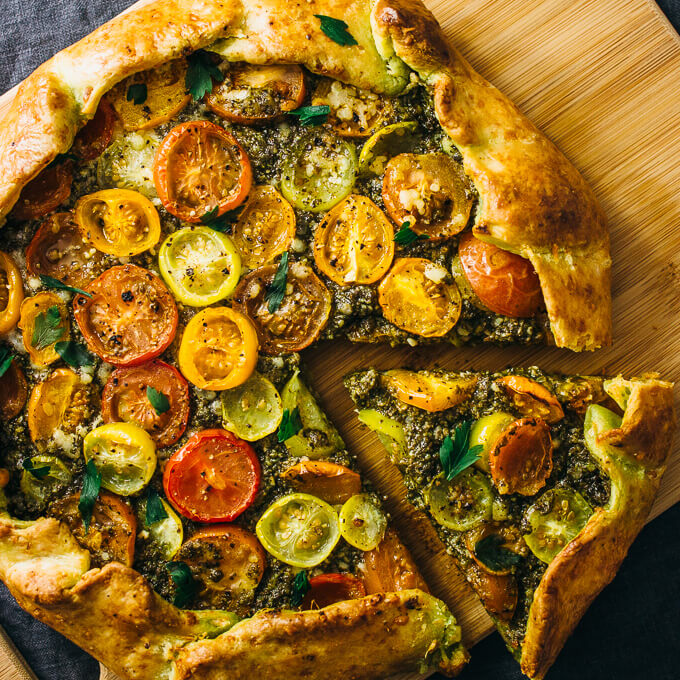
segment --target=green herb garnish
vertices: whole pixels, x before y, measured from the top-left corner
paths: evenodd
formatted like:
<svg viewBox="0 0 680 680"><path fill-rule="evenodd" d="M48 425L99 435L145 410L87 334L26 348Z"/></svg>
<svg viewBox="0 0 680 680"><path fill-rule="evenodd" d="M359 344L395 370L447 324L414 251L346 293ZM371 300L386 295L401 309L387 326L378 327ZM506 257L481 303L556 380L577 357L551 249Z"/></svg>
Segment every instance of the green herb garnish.
<svg viewBox="0 0 680 680"><path fill-rule="evenodd" d="M472 421L464 421L456 427L453 440L448 435L442 442L439 452L440 459L445 473L446 479L450 481L465 469L475 463L480 458L479 454L483 451L483 446L479 444L469 449L469 438Z"/></svg>
<svg viewBox="0 0 680 680"><path fill-rule="evenodd" d="M297 573L294 578L292 586L291 603L292 607L298 607L302 602L305 596L311 587L307 572L303 570Z"/></svg>
<svg viewBox="0 0 680 680"><path fill-rule="evenodd" d="M92 293L87 292L79 288L70 286L50 276L44 275L40 275L40 280L43 286L50 288L68 291L85 296L89 298L93 297Z"/></svg>
<svg viewBox="0 0 680 680"><path fill-rule="evenodd" d="M149 527L158 522L168 518L168 514L158 493L152 487L148 487L145 516L145 526Z"/></svg>
<svg viewBox="0 0 680 680"><path fill-rule="evenodd" d="M522 559L520 555L509 549L504 547L504 538L498 534L490 534L477 542L474 547L475 556L486 566L493 571L503 571L508 569L521 563Z"/></svg>
<svg viewBox="0 0 680 680"><path fill-rule="evenodd" d="M127 91L126 96L127 101L132 101L136 105L141 105L146 101L147 97L147 85L144 83L134 83L129 86Z"/></svg>
<svg viewBox="0 0 680 680"><path fill-rule="evenodd" d="M212 92L213 86L213 80L221 83L224 79L224 75L213 61L212 57L209 53L202 50L198 50L187 57L188 67L185 80L186 87L195 101L201 100L206 93Z"/></svg>
<svg viewBox="0 0 680 680"><path fill-rule="evenodd" d="M288 262L289 256L287 251L282 255L272 282L269 286L264 298L268 304L268 310L271 315L280 307L284 296L287 282L288 266Z"/></svg>
<svg viewBox="0 0 680 680"><path fill-rule="evenodd" d="M218 216L219 206L216 206L212 209L206 212L201 218L201 223L205 226L207 226L216 231L226 233L231 233L232 226L237 220L245 205L245 203L239 206Z"/></svg>
<svg viewBox="0 0 680 680"><path fill-rule="evenodd" d="M301 125L310 126L321 125L325 123L330 112L330 107L327 105L317 105L315 106L305 106L289 112L289 114L298 117L299 121Z"/></svg>
<svg viewBox="0 0 680 680"><path fill-rule="evenodd" d="M13 356L10 350L6 346L2 346L0 349L0 378L4 375L9 368L13 360Z"/></svg>
<svg viewBox="0 0 680 680"><path fill-rule="evenodd" d="M93 460L89 460L86 466L84 479L79 501L78 506L85 528L85 533L88 533L94 505L98 497L101 487L102 475L97 469Z"/></svg>
<svg viewBox="0 0 680 680"><path fill-rule="evenodd" d="M29 458L25 458L22 464L24 469L30 473L34 477L39 480L40 480L49 475L51 469L49 465L45 465L37 467L34 466L33 461Z"/></svg>
<svg viewBox="0 0 680 680"><path fill-rule="evenodd" d="M35 319L33 333L31 342L34 347L39 350L43 349L60 340L65 333L65 329L61 325L61 317L58 305L52 305L44 312L39 313Z"/></svg>
<svg viewBox="0 0 680 680"><path fill-rule="evenodd" d="M430 236L423 234L418 234L410 228L410 222L404 222L398 232L396 232L393 239L396 244L401 245L409 245L414 242L421 239L428 239Z"/></svg>
<svg viewBox="0 0 680 680"><path fill-rule="evenodd" d="M198 585L192 575L190 568L186 563L179 561L170 561L166 563L166 568L175 586L175 594L173 604L178 607L182 607L192 600L198 589Z"/></svg>
<svg viewBox="0 0 680 680"><path fill-rule="evenodd" d="M167 412L170 408L170 404L167 396L163 393L150 386L147 386L146 393L147 398L153 407L157 415L160 415Z"/></svg>
<svg viewBox="0 0 680 680"><path fill-rule="evenodd" d="M69 365L74 368L78 368L82 366L89 366L94 364L94 359L83 344L68 340L69 341L60 341L55 344L55 350L60 357Z"/></svg>
<svg viewBox="0 0 680 680"><path fill-rule="evenodd" d="M358 44L354 37L348 31L348 24L342 20L319 14L314 16L320 20L321 25L321 29L325 35L335 42L343 46L349 46Z"/></svg>
<svg viewBox="0 0 680 680"><path fill-rule="evenodd" d="M279 442L283 442L295 435L302 429L302 423L301 421L298 407L295 407L291 412L288 408L284 410L282 420L278 430L277 437Z"/></svg>

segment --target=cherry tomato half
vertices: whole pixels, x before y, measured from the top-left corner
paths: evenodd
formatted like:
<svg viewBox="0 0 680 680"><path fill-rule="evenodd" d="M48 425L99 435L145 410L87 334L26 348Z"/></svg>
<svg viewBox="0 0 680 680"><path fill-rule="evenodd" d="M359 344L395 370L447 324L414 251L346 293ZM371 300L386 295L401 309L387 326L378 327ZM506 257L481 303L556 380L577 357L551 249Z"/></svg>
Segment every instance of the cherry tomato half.
<svg viewBox="0 0 680 680"><path fill-rule="evenodd" d="M493 312L512 317L532 317L543 307L543 299L539 279L532 265L528 260L476 238L470 231L461 236L459 243L459 253L462 269L471 287L482 303Z"/></svg>
<svg viewBox="0 0 680 680"><path fill-rule="evenodd" d="M73 162L68 159L63 161L57 160L44 169L24 187L11 214L18 220L27 220L39 218L51 212L68 200L71 193L71 186L73 178Z"/></svg>
<svg viewBox="0 0 680 680"><path fill-rule="evenodd" d="M204 216L217 208L216 215L220 215L241 205L249 193L252 183L252 169L246 152L231 134L222 128L208 121L190 121L174 127L161 142L155 157L153 170L156 189L159 197L167 211L186 222L200 223Z"/></svg>
<svg viewBox="0 0 680 680"><path fill-rule="evenodd" d="M382 376L382 381L396 398L405 403L429 412L439 412L457 406L469 398L474 390L478 380L476 376L450 376L429 371L413 371L405 369L394 369L385 372Z"/></svg>
<svg viewBox="0 0 680 680"><path fill-rule="evenodd" d="M20 272L13 259L7 254L0 250L0 335L7 333L13 330L19 320L21 305L24 298L23 286Z"/></svg>
<svg viewBox="0 0 680 680"><path fill-rule="evenodd" d="M68 340L70 336L70 322L67 306L58 294L52 291L44 291L24 300L21 306L21 317L18 325L22 332L23 343L33 363L39 366L46 366L56 361L60 358L55 349L56 342Z"/></svg>
<svg viewBox="0 0 680 680"><path fill-rule="evenodd" d="M92 282L85 290L92 294L91 298L78 294L74 299L74 316L89 348L102 359L116 366L129 366L141 364L161 354L171 343L175 335L178 319L178 311L170 293L160 279L148 270L129 264L110 268Z"/></svg>
<svg viewBox="0 0 680 680"><path fill-rule="evenodd" d="M315 496L332 505L343 504L353 496L361 492L361 479L357 473L346 467L329 461L313 460L305 460L297 463L286 469L281 475L296 491Z"/></svg>
<svg viewBox="0 0 680 680"><path fill-rule="evenodd" d="M317 575L309 579L310 588L304 597L300 606L301 610L321 609L325 607L342 601L363 598L366 594L366 589L363 580L349 574L339 573L330 573Z"/></svg>
<svg viewBox="0 0 680 680"><path fill-rule="evenodd" d="M195 521L212 523L231 521L240 515L252 504L260 484L261 470L256 454L250 445L224 429L209 429L197 433L167 461L163 478L164 489L168 499L180 514Z"/></svg>
<svg viewBox="0 0 680 680"><path fill-rule="evenodd" d="M102 417L105 423L126 422L135 424L147 431L158 447L167 447L176 442L186 430L189 413L189 390L187 382L175 368L160 360L155 360L148 363L133 367L118 368L111 374L102 393ZM157 410L148 398L147 391L149 387L162 394L168 402L167 410Z"/></svg>
<svg viewBox="0 0 680 680"><path fill-rule="evenodd" d="M564 412L556 396L547 388L535 381L523 376L510 375L500 378L497 382L501 384L514 405L522 415L540 417L550 424L556 423L564 417Z"/></svg>
<svg viewBox="0 0 680 680"><path fill-rule="evenodd" d="M108 99L102 98L92 119L77 133L72 146L72 151L83 160L90 161L101 155L111 142L116 121L116 114Z"/></svg>
<svg viewBox="0 0 680 680"><path fill-rule="evenodd" d="M28 385L24 374L16 360L13 360L8 368L0 378L0 415L4 421L11 420L21 413L28 397Z"/></svg>

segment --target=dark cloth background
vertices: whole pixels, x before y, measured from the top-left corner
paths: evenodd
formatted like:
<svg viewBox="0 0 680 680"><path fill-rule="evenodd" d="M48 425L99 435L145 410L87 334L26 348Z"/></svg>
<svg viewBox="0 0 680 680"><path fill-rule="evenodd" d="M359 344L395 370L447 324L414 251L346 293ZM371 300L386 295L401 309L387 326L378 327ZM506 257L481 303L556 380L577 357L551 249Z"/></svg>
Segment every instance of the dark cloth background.
<svg viewBox="0 0 680 680"><path fill-rule="evenodd" d="M613 583L599 596L586 614L548 675L548 680L680 680L680 505L676 505L643 530ZM9 89L57 51L79 39L132 3L128 0L65 0L50 3L43 0L0 0L4 25L0 35L0 92ZM0 583L0 622L41 680L97 680L98 663L60 636L22 612ZM498 635L493 635L474 647L471 663L461 676L461 680L521 680L522 676ZM680 0L660 0L660 5L677 30L680 26Z"/></svg>

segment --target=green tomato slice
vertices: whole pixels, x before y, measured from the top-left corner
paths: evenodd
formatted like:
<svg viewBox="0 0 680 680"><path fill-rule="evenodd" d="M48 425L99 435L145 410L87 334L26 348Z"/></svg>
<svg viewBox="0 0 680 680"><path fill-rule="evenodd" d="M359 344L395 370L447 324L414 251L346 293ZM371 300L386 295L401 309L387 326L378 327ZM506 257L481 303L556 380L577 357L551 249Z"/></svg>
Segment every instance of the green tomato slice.
<svg viewBox="0 0 680 680"><path fill-rule="evenodd" d="M337 430L331 423L319 407L316 401L302 381L301 381L297 371L284 387L281 397L283 409L288 409L290 413L297 407L303 428L299 433L287 439L285 445L291 454L298 457L306 456L314 460L328 457L336 451L344 448L344 443Z"/></svg>
<svg viewBox="0 0 680 680"><path fill-rule="evenodd" d="M330 505L315 496L301 493L294 493L281 498L269 506L256 525L256 534L262 545L270 554L285 563L295 567L304 568L314 567L328 558L340 538L338 515Z"/></svg>
<svg viewBox="0 0 680 680"><path fill-rule="evenodd" d="M362 149L359 158L359 174L378 176L383 174L386 165L392 157L404 153L413 151L416 141L416 135L419 125L413 121L404 121L389 125L380 129L367 140Z"/></svg>
<svg viewBox="0 0 680 680"><path fill-rule="evenodd" d="M161 498L161 502L167 515L166 518L154 523L150 526L146 525L146 509L147 499L142 499L137 507L138 526L148 533L148 539L153 545L157 547L159 555L165 560L171 560L180 548L183 542L183 526L180 519L173 509L165 500Z"/></svg>
<svg viewBox="0 0 680 680"><path fill-rule="evenodd" d="M387 526L387 518L373 496L369 494L356 494L344 503L339 514L340 532L343 538L351 545L363 551L372 550L378 546L382 540Z"/></svg>
<svg viewBox="0 0 680 680"><path fill-rule="evenodd" d="M441 526L458 531L467 531L491 519L493 508L493 494L490 481L486 475L473 468L468 468L449 481L443 475L434 479L427 493L427 498L432 516Z"/></svg>
<svg viewBox="0 0 680 680"><path fill-rule="evenodd" d="M406 440L402 424L397 421L381 414L377 410L371 409L365 409L358 412L358 420L367 426L376 433L379 439L389 454L393 461L398 462L401 458L406 449Z"/></svg>
<svg viewBox="0 0 680 680"><path fill-rule="evenodd" d="M475 422L471 429L470 433L469 444L470 448L480 444L483 447L479 458L474 465L485 472L490 474L489 459L489 455L500 435L508 425L516 420L513 416L505 412L497 412L482 417Z"/></svg>
<svg viewBox="0 0 680 680"><path fill-rule="evenodd" d="M284 165L281 183L281 191L286 199L296 208L316 212L325 212L349 195L354 185L356 174L356 156L353 146L327 129L315 127L303 134L293 148L289 161Z"/></svg>
<svg viewBox="0 0 680 680"><path fill-rule="evenodd" d="M151 199L157 197L153 176L153 163L156 151L161 140L155 132L149 131L141 131L124 135L112 143L99 158L97 165L97 181L101 188L118 188L136 190Z"/></svg>
<svg viewBox="0 0 680 680"><path fill-rule="evenodd" d="M179 301L186 305L197 307L204 307L228 297L236 287L241 273L241 258L232 241L227 235L214 230L207 226L183 228L171 234L162 244L159 253L159 267L163 278Z"/></svg>
<svg viewBox="0 0 680 680"><path fill-rule="evenodd" d="M36 476L27 470L23 470L20 481L20 487L23 495L41 505L45 503L54 491L69 484L73 475L62 461L55 456L39 454L30 459L34 469L49 467L49 472L43 476Z"/></svg>
<svg viewBox="0 0 680 680"><path fill-rule="evenodd" d="M526 519L532 530L525 536L525 540L530 549L538 559L549 564L570 541L576 537L585 526L593 512L591 507L581 494L574 490L565 487L552 489L545 492L526 512Z"/></svg>
<svg viewBox="0 0 680 680"><path fill-rule="evenodd" d="M138 492L147 485L154 473L157 463L154 442L146 431L135 425L128 423L111 423L96 428L87 434L83 443L85 461L93 460L102 477L102 487L123 496L128 496Z"/></svg>
<svg viewBox="0 0 680 680"><path fill-rule="evenodd" d="M222 414L225 428L246 441L257 441L275 432L280 425L283 415L283 410L281 398L275 386L266 378L255 371L246 382L240 386L221 392Z"/></svg>

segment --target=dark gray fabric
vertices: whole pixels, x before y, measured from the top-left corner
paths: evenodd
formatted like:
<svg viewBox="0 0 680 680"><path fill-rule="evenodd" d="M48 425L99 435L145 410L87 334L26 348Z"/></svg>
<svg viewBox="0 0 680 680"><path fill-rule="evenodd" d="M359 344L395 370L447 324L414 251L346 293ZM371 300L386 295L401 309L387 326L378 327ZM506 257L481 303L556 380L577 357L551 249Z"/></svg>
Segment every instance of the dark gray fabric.
<svg viewBox="0 0 680 680"><path fill-rule="evenodd" d="M643 530L615 580L592 605L548 676L548 680L647 680L679 680L680 671L680 504ZM47 4L44 0L0 0L3 11L3 28L0 34L0 92L8 89L58 50L72 43L131 4L131 0L64 0ZM99 666L88 655L20 610L4 587L0 585L0 621L41 680L96 680ZM523 676L495 634L475 647L471 664L460 676L461 680L520 680ZM660 0L660 5L678 30L680 26L680 0Z"/></svg>

